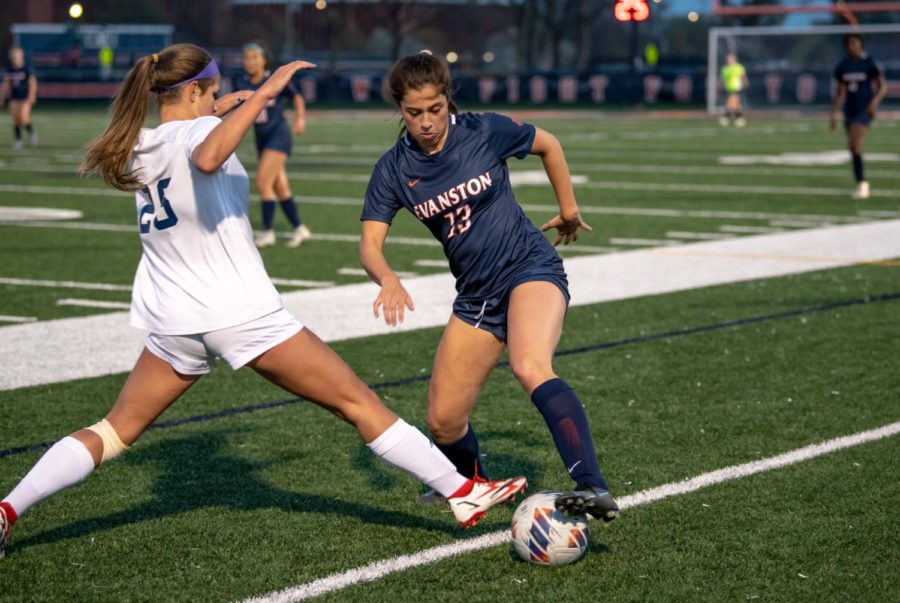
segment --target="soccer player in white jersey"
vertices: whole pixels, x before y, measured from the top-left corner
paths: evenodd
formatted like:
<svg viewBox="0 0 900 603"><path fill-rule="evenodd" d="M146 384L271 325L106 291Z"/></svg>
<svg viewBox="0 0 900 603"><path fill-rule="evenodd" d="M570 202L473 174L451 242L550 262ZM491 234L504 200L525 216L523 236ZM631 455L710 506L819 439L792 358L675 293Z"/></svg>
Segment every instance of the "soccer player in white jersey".
<svg viewBox="0 0 900 603"><path fill-rule="evenodd" d="M86 478L94 469L131 446L160 414L209 370L213 357L221 357L234 369L247 365L271 382L326 409L352 425L374 453L446 495L456 519L464 526L474 525L492 505L514 498L525 486L525 478L478 483L459 474L451 462L418 431L391 412L335 352L285 310L256 249L247 215L249 180L234 151L266 103L281 92L295 72L315 65L296 60L278 69L258 90L237 92L216 100L220 72L209 53L191 44L177 44L138 61L125 80L114 101L112 119L106 131L89 145L82 168L87 173L97 171L114 188L136 192L137 219L143 250L133 287L132 324L149 330L145 346L110 412L103 420L56 442L0 504L0 554L2 558L11 525L34 504ZM156 129L141 129L151 94L157 98L161 123Z"/></svg>

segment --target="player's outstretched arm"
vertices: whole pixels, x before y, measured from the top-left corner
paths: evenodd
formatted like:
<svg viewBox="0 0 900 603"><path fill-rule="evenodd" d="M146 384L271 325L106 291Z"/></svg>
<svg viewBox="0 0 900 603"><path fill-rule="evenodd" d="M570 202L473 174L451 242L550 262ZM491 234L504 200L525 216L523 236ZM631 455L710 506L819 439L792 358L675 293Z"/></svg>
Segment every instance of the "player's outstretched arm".
<svg viewBox="0 0 900 603"><path fill-rule="evenodd" d="M224 121L211 131L205 140L194 149L191 162L203 173L212 173L219 169L238 146L246 133L255 121L256 117L269 101L281 93L296 72L302 69L314 69L315 65L305 61L294 61L277 69L256 92L249 97L235 110L228 120Z"/></svg>
<svg viewBox="0 0 900 603"><path fill-rule="evenodd" d="M873 119L876 115L877 109L880 103L887 93L887 84L885 76L882 73L875 81L876 91L867 109L868 116Z"/></svg>
<svg viewBox="0 0 900 603"><path fill-rule="evenodd" d="M364 220L362 224L362 231L359 246L359 258L363 267L375 283L380 285L381 289L373 304L374 317L379 318L379 311L383 310L385 323L392 326L403 322L406 309L415 310L413 300L400 282L399 278L390 267L383 253L383 247L389 227L387 223L371 220Z"/></svg>
<svg viewBox="0 0 900 603"><path fill-rule="evenodd" d="M829 127L831 132L835 131L842 104L847 90L847 85L844 81L839 81L836 88L831 108L830 123Z"/></svg>
<svg viewBox="0 0 900 603"><path fill-rule="evenodd" d="M33 74L31 74L28 79L28 92L27 101L30 105L35 105L37 98L38 85L36 76Z"/></svg>
<svg viewBox="0 0 900 603"><path fill-rule="evenodd" d="M541 157L545 170L553 188L560 209L560 213L541 227L542 232L554 228L558 231L554 246L560 243L567 244L577 240L579 227L591 232L592 228L582 220L575 197L569 170L562 147L556 137L540 128L536 128L535 136L530 153Z"/></svg>
<svg viewBox="0 0 900 603"><path fill-rule="evenodd" d="M306 118L305 101L303 97L299 95L295 95L293 98L294 116L292 131L293 135L300 135L305 132L306 124Z"/></svg>

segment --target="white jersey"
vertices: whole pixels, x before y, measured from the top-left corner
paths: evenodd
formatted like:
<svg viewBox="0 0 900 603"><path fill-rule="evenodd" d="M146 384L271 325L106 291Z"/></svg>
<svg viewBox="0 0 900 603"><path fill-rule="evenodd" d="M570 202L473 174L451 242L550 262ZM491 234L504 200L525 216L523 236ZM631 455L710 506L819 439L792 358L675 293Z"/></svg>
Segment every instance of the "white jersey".
<svg viewBox="0 0 900 603"><path fill-rule="evenodd" d="M192 152L222 120L207 116L191 120L167 122L154 129L142 129L134 153L132 167L145 188L135 194L143 253L135 275L131 308L131 325L162 335L179 335L203 333L239 325L281 309L282 301L266 272L261 258L254 244L251 226L248 219L249 181L245 169L233 153L214 174L204 174L192 165Z"/></svg>

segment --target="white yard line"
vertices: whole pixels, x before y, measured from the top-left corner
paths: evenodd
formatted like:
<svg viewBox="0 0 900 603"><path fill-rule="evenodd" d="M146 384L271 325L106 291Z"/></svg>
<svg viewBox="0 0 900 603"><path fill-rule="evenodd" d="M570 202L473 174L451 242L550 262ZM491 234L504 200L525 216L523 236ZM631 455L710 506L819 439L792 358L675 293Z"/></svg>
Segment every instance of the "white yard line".
<svg viewBox="0 0 900 603"><path fill-rule="evenodd" d="M895 422L877 428L803 447L779 455L727 467L618 498L619 509L626 510L668 498L684 495L709 487L761 473L783 468L842 450L892 437L900 433L900 422ZM290 603L329 594L357 584L373 582L389 575L413 568L433 564L448 558L504 544L510 540L509 530L503 529L472 539L467 539L406 555L386 559L306 583L272 592L245 600L244 603Z"/></svg>
<svg viewBox="0 0 900 603"><path fill-rule="evenodd" d="M755 226L734 225L727 224L720 226L719 230L723 232L747 234L765 234L779 232L783 232L782 228Z"/></svg>
<svg viewBox="0 0 900 603"><path fill-rule="evenodd" d="M768 222L771 227L788 228L799 228L804 229L817 228L821 228L829 226L830 222L816 222L797 220L772 220Z"/></svg>
<svg viewBox="0 0 900 603"><path fill-rule="evenodd" d="M4 285L45 287L52 288L67 288L91 290L124 291L132 291L132 285L124 285L104 283L95 283L85 282L27 279L0 277L0 284ZM277 285L296 287L313 288L330 287L336 284L331 281L317 281L296 279L278 278L272 277L271 281Z"/></svg>
<svg viewBox="0 0 900 603"><path fill-rule="evenodd" d="M56 306L70 306L96 308L122 310L128 310L130 307L130 303L122 302L82 299L74 298L64 298L56 301Z"/></svg>
<svg viewBox="0 0 900 603"><path fill-rule="evenodd" d="M820 178L835 178L846 182L849 174L845 168L819 169L805 168L787 165L766 167L715 165L711 166L679 165L642 165L599 162L593 163L570 163L569 167L571 171L588 172L619 172L629 174L660 174L726 176L767 176L786 177L809 176ZM866 169L866 175L870 178L888 178L893 179L900 178L900 171ZM292 173L299 179L303 177L303 172Z"/></svg>
<svg viewBox="0 0 900 603"><path fill-rule="evenodd" d="M732 238L735 235L722 233L703 232L681 231L666 231L666 237L672 239L703 240L716 240Z"/></svg>
<svg viewBox="0 0 900 603"><path fill-rule="evenodd" d="M564 258L574 306L669 293L737 282L778 277L900 257L900 220L894 220L746 237L616 253ZM87 317L63 319L0 328L0 390L128 372L142 347L145 333L129 327L127 312L115 312ZM404 324L394 329L372 318L371 305L380 290L370 282L327 288L283 293L284 306L327 342L441 326L446 324L455 294L454 280L451 274L442 273L405 280L404 285L416 303L416 311L407 313ZM54 352L49 354L34 341L54 341Z"/></svg>
<svg viewBox="0 0 900 603"><path fill-rule="evenodd" d="M703 193L737 195L791 195L814 196L833 196L850 197L850 187L836 187L832 188L814 187L786 187L764 186L709 184L699 183L659 183L637 182L588 182L578 185L583 188L623 191L685 192L692 193ZM891 190L875 189L870 192L871 197L881 197L895 199L900 199L900 190Z"/></svg>
<svg viewBox="0 0 900 603"><path fill-rule="evenodd" d="M683 192L740 195L746 194L763 195L769 194L815 196L840 196L849 197L849 187L788 187L733 185L694 183L669 183L589 181L577 181L576 188L629 191ZM14 192L103 197L126 197L131 195L113 189L88 187L59 187L36 185L20 185L0 184L0 192ZM362 199L354 197L313 197L305 198L301 196L299 202L353 205L362 208ZM873 197L900 199L900 190L882 189L876 188L870 192ZM345 179L342 174L334 174L338 182Z"/></svg>
<svg viewBox="0 0 900 603"><path fill-rule="evenodd" d="M127 233L131 234L137 232L137 226L82 222L55 222L29 221L4 224L4 226L10 226L34 228L44 228L78 230L101 231ZM433 247L440 246L439 242L432 238L395 236L391 236L387 241L387 245L395 244L400 245L425 246ZM357 244L359 243L359 234L338 234L317 232L313 234L312 240L319 241L339 242ZM288 232L282 232L277 235L282 238L287 239L293 236Z"/></svg>
<svg viewBox="0 0 900 603"><path fill-rule="evenodd" d="M273 284L278 285L294 287L313 288L320 288L331 287L335 285L335 283L331 281L320 281L296 279L280 278L270 278Z"/></svg>
<svg viewBox="0 0 900 603"><path fill-rule="evenodd" d="M36 317L32 317L9 315L0 315L0 322L25 323L29 323L38 321Z"/></svg>
<svg viewBox="0 0 900 603"><path fill-rule="evenodd" d="M363 268L351 267L342 267L337 270L338 274L349 276L368 276L368 273ZM395 274L400 278L409 279L417 277L418 273L407 271L395 271Z"/></svg>
<svg viewBox="0 0 900 603"><path fill-rule="evenodd" d="M666 239L629 238L617 238L615 237L610 239L610 243L614 245L628 246L651 247L671 245L676 245L680 242Z"/></svg>
<svg viewBox="0 0 900 603"><path fill-rule="evenodd" d="M91 290L126 291L131 291L132 285L125 285L71 281L40 280L34 279L25 279L4 277L0 277L0 284L6 285L23 286L30 286L56 288L69 288Z"/></svg>

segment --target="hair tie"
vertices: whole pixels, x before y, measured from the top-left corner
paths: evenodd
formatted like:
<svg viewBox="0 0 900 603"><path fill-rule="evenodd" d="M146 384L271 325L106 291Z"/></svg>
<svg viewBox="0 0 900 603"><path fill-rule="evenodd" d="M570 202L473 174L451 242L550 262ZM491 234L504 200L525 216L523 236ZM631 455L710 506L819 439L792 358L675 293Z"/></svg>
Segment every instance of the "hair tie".
<svg viewBox="0 0 900 603"><path fill-rule="evenodd" d="M153 63L155 64L159 62L159 56L157 53L153 53L152 56Z"/></svg>

